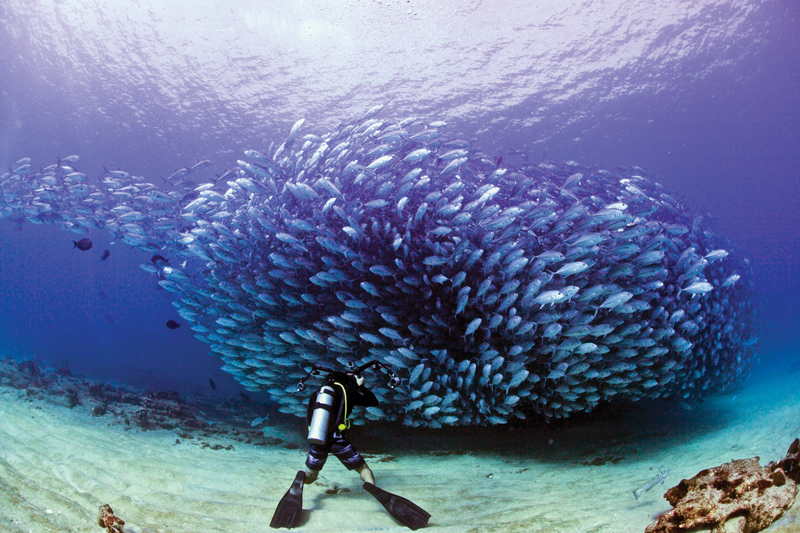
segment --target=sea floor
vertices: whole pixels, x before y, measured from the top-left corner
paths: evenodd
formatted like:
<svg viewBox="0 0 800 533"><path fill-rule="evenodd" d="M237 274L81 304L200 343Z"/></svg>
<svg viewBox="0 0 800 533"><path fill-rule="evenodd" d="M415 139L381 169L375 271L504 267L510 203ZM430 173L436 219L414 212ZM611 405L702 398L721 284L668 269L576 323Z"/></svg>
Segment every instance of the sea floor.
<svg viewBox="0 0 800 533"><path fill-rule="evenodd" d="M478 430L419 431L373 426L354 429L350 438L368 460L380 486L414 501L432 514L427 531L470 532L639 533L670 505L661 497L666 489L702 470L735 459L760 456L762 464L783 458L792 440L800 434L800 374L789 374L749 384L735 393L716 396L694 406L663 402L608 411L594 421L523 429L504 427ZM125 523L124 532L267 532L274 508L303 464L306 450L302 422L267 420L263 433L246 421L259 413L256 405L213 405L209 399L190 401L142 393L139 406L132 391L120 397L119 390L72 376L24 383L7 377L15 364L7 360L0 365L0 530L10 532L82 532L103 530L97 524L100 506L107 503ZM304 510L297 530L318 532L404 531L362 487L358 477L331 458L315 484L305 487ZM768 532L800 531L800 506L794 505ZM665 468L673 469L666 481L636 500L631 492ZM142 424L140 410L149 408L150 420Z"/></svg>

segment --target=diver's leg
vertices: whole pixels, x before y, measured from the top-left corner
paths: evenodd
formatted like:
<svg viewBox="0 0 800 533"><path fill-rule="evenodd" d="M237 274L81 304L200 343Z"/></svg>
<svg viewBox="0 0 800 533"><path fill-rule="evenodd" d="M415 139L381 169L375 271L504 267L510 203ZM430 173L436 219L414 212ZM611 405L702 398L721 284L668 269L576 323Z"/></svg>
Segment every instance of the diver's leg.
<svg viewBox="0 0 800 533"><path fill-rule="evenodd" d="M314 470L309 468L305 468L304 470L305 472L305 476L304 483L307 484L313 483L317 479L319 472L319 470Z"/></svg>
<svg viewBox="0 0 800 533"><path fill-rule="evenodd" d="M375 484L375 478L373 473L365 461L362 466L355 469L359 474L363 482L367 482Z"/></svg>
<svg viewBox="0 0 800 533"><path fill-rule="evenodd" d="M327 459L329 451L327 446L312 444L308 453L305 465L305 476L304 483L307 484L313 483L317 478Z"/></svg>
<svg viewBox="0 0 800 533"><path fill-rule="evenodd" d="M331 451L342 463L348 470L354 470L360 474L362 481L367 482L374 483L375 480L374 475L357 449L349 442L347 438L337 431L333 435L331 447Z"/></svg>

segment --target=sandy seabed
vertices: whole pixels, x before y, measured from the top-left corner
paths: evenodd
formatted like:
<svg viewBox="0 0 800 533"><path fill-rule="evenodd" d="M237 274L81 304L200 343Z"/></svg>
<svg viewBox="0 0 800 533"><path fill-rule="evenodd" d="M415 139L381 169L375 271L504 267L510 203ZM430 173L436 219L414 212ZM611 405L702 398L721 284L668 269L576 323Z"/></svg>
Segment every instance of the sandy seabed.
<svg viewBox="0 0 800 533"><path fill-rule="evenodd" d="M800 374L789 374L768 382L751 383L737 393L716 396L694 407L664 402L606 413L602 419L559 427L509 428L423 432L379 427L358 428L350 438L370 462L379 486L414 501L432 514L427 530L468 532L639 533L670 505L661 497L666 489L702 470L735 459L760 456L762 464L783 458L791 441L800 434ZM306 457L301 425L268 426L265 432L283 445L260 446L217 438L218 446L198 446L178 437L175 430L145 430L121 425L83 411L29 397L19 389L0 387L0 530L6 532L76 532L103 531L97 524L99 506L107 503L126 523L124 532L266 532L275 506ZM305 487L304 510L297 530L318 532L407 531L361 488L360 480L331 457L316 484ZM800 506L794 505L768 532L800 532ZM664 468L673 469L666 481L636 500L631 493Z"/></svg>

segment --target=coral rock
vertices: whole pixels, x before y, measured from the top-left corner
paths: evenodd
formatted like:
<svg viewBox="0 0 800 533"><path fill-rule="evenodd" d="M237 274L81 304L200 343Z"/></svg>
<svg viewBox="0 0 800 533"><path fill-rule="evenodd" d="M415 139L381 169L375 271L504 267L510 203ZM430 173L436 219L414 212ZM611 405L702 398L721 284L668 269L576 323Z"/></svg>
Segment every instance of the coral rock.
<svg viewBox="0 0 800 533"><path fill-rule="evenodd" d="M800 483L800 439L795 439L788 450L787 455L784 459L776 463L770 463L770 468L780 468L785 475L796 483Z"/></svg>
<svg viewBox="0 0 800 533"><path fill-rule="evenodd" d="M100 512L98 520L98 525L106 529L107 533L123 533L123 527L125 523L123 520L115 516L113 511L109 504L105 504L100 507Z"/></svg>
<svg viewBox="0 0 800 533"><path fill-rule="evenodd" d="M143 429L150 429L151 425L148 419L148 411L145 409L140 409L133 414L132 419L133 423L137 426Z"/></svg>
<svg viewBox="0 0 800 533"><path fill-rule="evenodd" d="M713 533L751 533L765 529L793 504L797 493L795 479L798 475L800 455L800 441L795 440L784 460L761 467L758 457L736 460L711 469L703 470L689 480L684 479L676 486L668 490L664 496L674 508L663 514L652 524L646 528L646 533L675 533L692 531L700 527L710 528Z"/></svg>

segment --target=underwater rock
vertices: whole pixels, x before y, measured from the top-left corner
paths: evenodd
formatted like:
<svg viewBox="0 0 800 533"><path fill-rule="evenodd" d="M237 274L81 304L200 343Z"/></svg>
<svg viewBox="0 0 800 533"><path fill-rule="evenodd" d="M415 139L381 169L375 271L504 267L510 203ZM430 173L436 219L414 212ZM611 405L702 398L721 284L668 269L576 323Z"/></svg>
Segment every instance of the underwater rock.
<svg viewBox="0 0 800 533"><path fill-rule="evenodd" d="M113 511L109 504L105 504L100 507L98 522L99 527L105 528L107 533L123 533L124 520L114 515Z"/></svg>
<svg viewBox="0 0 800 533"><path fill-rule="evenodd" d="M664 496L674 508L663 514L652 524L645 529L646 533L674 533L694 531L698 528L710 528L713 533L748 533L760 531L766 528L794 503L798 488L792 477L787 476L785 468L797 476L799 461L800 441L796 440L792 444L786 458L778 463L771 463L764 467L759 466L759 457L736 460L711 469L703 470L689 480L684 479L676 486L668 490Z"/></svg>
<svg viewBox="0 0 800 533"><path fill-rule="evenodd" d="M139 266L157 277L159 287L174 293L179 315L224 363L222 367L250 391L267 391L284 412L305 416L305 397L296 393L296 385L313 364L337 368L376 360L393 369L403 384L393 391L372 376L364 376L382 404L380 411L355 416L426 427L502 424L534 415L550 420L592 410L602 403L657 398L694 399L735 386L747 375L757 352L758 316L747 260L709 228L707 217L693 213L638 167L601 169L574 162L506 165L459 139L445 139L435 126L375 119L378 108L325 134L299 136L300 120L285 141L260 152L248 149L237 165L212 182L194 184L192 170L184 168L162 188L121 170L107 171L95 181L62 162L39 170L27 164L0 175L0 214L81 233L103 228L119 241L158 254Z"/></svg>
<svg viewBox="0 0 800 533"><path fill-rule="evenodd" d="M148 411L145 409L141 409L136 411L131 418L132 423L137 426L144 430L148 429L152 427L150 422L148 419Z"/></svg>
<svg viewBox="0 0 800 533"><path fill-rule="evenodd" d="M795 439L790 446L785 458L775 463L770 463L769 467L773 469L780 468L786 476L798 484L800 484L800 439Z"/></svg>
<svg viewBox="0 0 800 533"><path fill-rule="evenodd" d="M65 394L65 398L66 406L71 409L81 404L80 398L76 391L72 390L67 390Z"/></svg>
<svg viewBox="0 0 800 533"><path fill-rule="evenodd" d="M39 379L42 378L42 373L39 367L35 361L29 360L27 361L21 361L19 364L19 369L24 373L35 379Z"/></svg>

